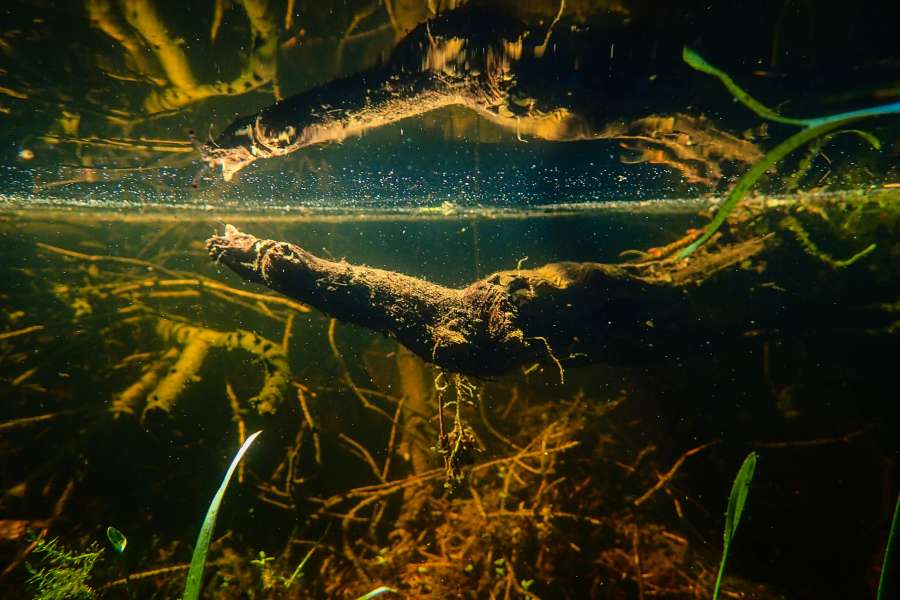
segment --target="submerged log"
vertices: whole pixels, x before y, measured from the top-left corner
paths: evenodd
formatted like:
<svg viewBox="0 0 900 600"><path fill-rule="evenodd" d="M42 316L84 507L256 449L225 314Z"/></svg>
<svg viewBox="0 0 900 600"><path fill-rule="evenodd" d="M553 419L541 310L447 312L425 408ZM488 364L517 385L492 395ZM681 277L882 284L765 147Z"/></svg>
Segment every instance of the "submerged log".
<svg viewBox="0 0 900 600"><path fill-rule="evenodd" d="M227 225L225 233L207 241L211 255L247 280L259 282L292 298L305 302L336 318L392 336L424 360L454 372L482 376L497 375L515 366L577 355L614 354L626 346L614 340L624 333L630 338L642 335L652 347L647 330L660 311L645 307L675 307L681 303L670 276L658 276L645 269L590 263L554 263L536 269L501 271L461 289L453 289L391 271L322 259L293 244L256 238ZM720 269L759 250L760 242L754 242L720 258ZM696 276L688 269L678 275L679 285L688 285Z"/></svg>
<svg viewBox="0 0 900 600"><path fill-rule="evenodd" d="M258 282L335 317L392 336L424 360L454 372L480 376L495 376L515 367L542 362L560 367L573 362L613 362L638 365L650 358L677 358L685 353L713 351L717 340L786 330L826 336L835 328L869 335L872 331L889 332L893 318L886 306L897 294L894 253L877 253L870 247L854 261L837 261L811 243L800 216L841 229L834 210L827 222L800 204L745 212L740 223L686 260L661 258L618 264L560 262L537 268L500 271L458 290L391 271L323 259L292 243L258 239L231 226L206 242L212 257L248 280ZM860 288L853 282L860 278L881 283ZM848 237L864 235L858 225L855 233L844 231ZM873 271L888 275L872 279ZM852 210L843 204L836 212Z"/></svg>
<svg viewBox="0 0 900 600"><path fill-rule="evenodd" d="M290 297L311 305L338 319L388 334L425 360L453 371L481 375L496 374L535 358L547 350L530 340L517 323L518 308L514 297L504 286L490 280L479 281L462 290L449 288L394 272L322 259L293 244L257 238L226 225L225 235L212 237L207 243L212 256L246 279L261 283Z"/></svg>
<svg viewBox="0 0 900 600"><path fill-rule="evenodd" d="M675 259L672 250L692 240L691 236L633 262L617 264L559 262L537 268L500 271L458 290L395 272L320 258L292 243L259 239L230 226L206 242L212 257L246 279L258 282L337 318L392 336L427 362L453 372L488 377L538 362L559 366L576 362L611 362L636 365L655 358L677 360L685 354L714 352L717 344L745 336L782 335L820 336L833 342L836 336L892 336L900 328L895 300L900 294L900 251L892 246L879 249L869 242L900 225L898 213L885 199L847 198L822 202L803 199L787 203L760 202L747 205L712 242L686 259ZM821 248L838 249L849 259L837 259Z"/></svg>

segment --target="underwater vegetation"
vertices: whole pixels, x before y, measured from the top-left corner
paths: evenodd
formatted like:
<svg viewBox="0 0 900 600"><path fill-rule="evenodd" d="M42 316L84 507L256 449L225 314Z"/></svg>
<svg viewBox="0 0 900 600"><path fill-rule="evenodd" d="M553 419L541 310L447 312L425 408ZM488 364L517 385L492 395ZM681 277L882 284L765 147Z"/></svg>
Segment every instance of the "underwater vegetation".
<svg viewBox="0 0 900 600"><path fill-rule="evenodd" d="M713 236L741 200L759 179L776 163L795 150L812 141L819 139L825 141L834 135L835 130L861 120L890 115L900 114L900 102L896 102L822 117L806 119L786 118L756 100L738 85L724 72L708 63L694 51L685 46L683 52L683 61L697 70L718 77L735 98L764 119L785 124L803 126L803 130L791 136L770 150L747 171L734 185L701 235L678 253L678 258L685 258ZM848 130L844 133L853 133L863 138L877 150L881 148L880 140L870 134L859 130ZM874 245L856 255L861 256L872 250ZM821 144L817 144L816 152L821 149Z"/></svg>
<svg viewBox="0 0 900 600"><path fill-rule="evenodd" d="M876 600L884 600L890 597L891 590L895 590L900 589L900 583L896 578L891 582L889 574L893 566L894 573L897 573L895 555L897 551L898 539L898 529L900 529L900 496L898 496L895 506L887 539L885 544L884 557L881 568L876 595Z"/></svg>
<svg viewBox="0 0 900 600"><path fill-rule="evenodd" d="M745 506L756 467L757 457L756 453L751 453L744 460L736 476L732 486L727 505L722 556L714 587L712 598L716 600L719 595L721 582L731 544L734 538Z"/></svg>
<svg viewBox="0 0 900 600"><path fill-rule="evenodd" d="M70 550L62 546L57 539L47 540L36 537L34 551L44 563L39 570L26 563L29 574L28 584L32 587L34 600L89 600L96 597L94 589L88 584L96 562L100 558L102 551L96 543L79 552Z"/></svg>
<svg viewBox="0 0 900 600"><path fill-rule="evenodd" d="M115 551L119 554L124 553L127 545L127 539L123 533L117 529L111 526L109 526L106 531L108 540Z"/></svg>
<svg viewBox="0 0 900 600"><path fill-rule="evenodd" d="M841 256L897 227L891 196L858 195L743 202L714 240L691 257L695 270L673 278L688 283L686 322L667 292L654 297L646 280L622 301L633 310L643 340L660 345L661 358L648 362L648 352L586 367L548 336L557 365L540 342L533 360L488 379L444 373L395 342L325 317L301 302L222 276L199 243L173 243L194 236L198 224L129 223L126 236L77 219L64 222L77 232L6 246L4 264L24 264L14 254L27 251L26 287L10 289L7 304L26 307L18 318L8 314L4 343L3 384L19 411L2 423L7 452L29 467L10 472L2 499L5 552L20 574L33 549L12 527L27 522L36 532L65 538L66 548L89 548L113 523L129 536L125 553L104 552L82 581L98 596L183 594L198 526L236 446L259 428L267 432L234 468L208 549L201 595L220 597L360 597L386 586L407 597L649 597L676 598L711 597L727 554L719 593L771 598L822 592L811 572L780 580L778 566L757 561L797 534L781 513L802 524L806 512L858 511L852 519L833 519L826 540L810 528L808 553L823 552L854 518L867 518L873 535L852 544L854 556L865 556L852 589L876 589L861 573L879 573L887 528L873 499L881 496L869 453L894 448L885 375L897 326L895 253L885 246L847 265ZM739 516L742 532L720 555L721 513L736 464L750 449L765 459L765 476L755 479L750 512ZM386 228L353 220L340 227L252 220L241 226L322 248L333 237L352 240L357 227ZM646 250L617 267L631 273L682 273L664 248L677 232L640 243ZM459 230L458 216L425 223L403 222L429 239ZM835 380L847 377L871 399L866 414ZM859 505L828 485L835 473L852 482ZM265 411L251 401L264 389L281 390ZM171 397L168 411L145 411L153 395ZM624 347L639 335L624 321L616 343ZM47 435L68 441L63 452L47 456ZM777 493L782 484L799 490L803 508ZM814 475L819 453L829 455L829 475ZM478 227L503 231L516 224L484 219ZM19 220L16 227L39 230L39 222ZM838 349L854 343L856 362ZM93 348L73 361L72 347ZM740 402L722 402L722 389ZM527 277L522 264L510 276ZM716 339L706 331L733 331ZM68 332L60 347L55 332ZM100 245L79 245L90 236ZM634 248L636 236L619 245Z"/></svg>
<svg viewBox="0 0 900 600"><path fill-rule="evenodd" d="M39 571L26 564L29 574L28 584L33 588L35 600L89 600L96 597L95 592L87 583L95 564L102 552L95 542L85 552L77 553L61 547L56 539L48 541L35 537L34 553L41 556L45 565ZM182 600L197 600L200 596L203 571L206 564L207 554L219 509L232 476L241 459L260 432L256 432L248 437L233 459L218 490L212 500L200 530L193 554ZM116 552L122 555L128 542L123 533L111 526L107 530L107 537ZM381 586L361 596L356 600L369 600L390 592L397 593L393 588ZM284 582L285 589L291 585L314 550L315 546L304 558L290 578Z"/></svg>
<svg viewBox="0 0 900 600"><path fill-rule="evenodd" d="M203 572L205 568L208 549L214 529L220 506L232 476L235 470L246 452L262 431L257 431L246 438L244 442L234 457L224 477L220 486L212 500L201 527L193 553L184 591L183 600L197 600L200 594Z"/></svg>

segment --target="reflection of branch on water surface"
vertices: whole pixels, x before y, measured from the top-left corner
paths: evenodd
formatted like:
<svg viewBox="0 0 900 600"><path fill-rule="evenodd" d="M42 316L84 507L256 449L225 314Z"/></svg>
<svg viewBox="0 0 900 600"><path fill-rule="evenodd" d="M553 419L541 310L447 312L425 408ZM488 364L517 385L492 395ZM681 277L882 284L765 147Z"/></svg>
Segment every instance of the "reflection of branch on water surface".
<svg viewBox="0 0 900 600"><path fill-rule="evenodd" d="M212 96L241 94L273 82L276 75L275 61L278 40L274 17L267 9L266 3L255 0L243 0L242 4L251 27L252 48L242 72L228 82L200 83L194 74L182 42L170 36L165 23L153 3L146 0L126 0L121 15L117 15L109 0L88 0L88 7L93 23L122 46L132 59L132 67L142 78L153 79L157 71L145 59L137 60L133 58L135 54L150 48L166 81L167 88L152 91L143 104L148 113L174 110ZM125 32L122 16L133 29L133 33Z"/></svg>
<svg viewBox="0 0 900 600"><path fill-rule="evenodd" d="M369 31L355 31L359 18L349 34L340 40L319 32L307 31L309 21L326 16L330 24L351 19L354 4L336 13L327 6L298 9L291 3L284 7L258 0L214 3L209 16L213 19L209 39L193 38L194 22L186 24L154 0L84 0L80 8L85 15L83 31L75 30L83 45L76 46L80 61L87 64L74 76L35 66L44 49L33 42L55 37L63 26L58 14L41 15L37 8L31 28L4 37L2 42L10 68L0 68L0 96L9 101L0 104L0 113L13 116L38 111L42 117L35 121L37 129L18 133L28 157L45 161L59 151L75 155L75 160L54 161L78 163L89 171L41 183L44 190L64 185L113 180L123 174L122 166L161 160L171 166L166 154L194 152L186 140L148 144L141 139L177 136L190 127L206 127L218 114L233 115L233 104L222 110L220 104L229 98L250 93L270 94L276 101L282 97L278 75L279 55L289 55L288 64L297 63L298 56L308 66L290 72L292 86L297 86L297 72L309 71L314 80L336 76L329 61L319 61L321 54L351 43L383 51L391 36L371 36ZM207 73L212 51L222 72ZM324 47L308 52L306 46L322 43ZM185 123L185 111L199 112ZM387 22L386 14L380 12L374 20ZM238 45L235 36L250 38ZM178 35L191 36L188 44ZM215 39L227 36L227 44Z"/></svg>
<svg viewBox="0 0 900 600"><path fill-rule="evenodd" d="M459 7L459 2L422 3L354 1L324 16L324 9L304 6L300 12L286 5L283 20L280 8L258 0L214 3L208 14L212 27L186 31L157 4L149 0L86 0L83 5L98 43L92 59L100 81L89 81L89 94L66 93L66 98L47 104L51 121L42 132L29 134L56 150L75 153L84 170L39 183L38 191L74 184L114 181L132 169L146 169L146 161L153 160L156 167L187 164L166 156L173 154L193 156L187 141L159 139L180 136L190 127L220 129L219 115L235 114L234 106L226 98L254 92L271 93L276 101L281 99L278 69L295 69L287 74L294 92L371 66L372 58L386 53L401 37L426 20ZM656 115L610 128L623 130L621 142L640 155L630 161L664 164L683 173L685 181L714 184L721 178L723 162L747 163L756 145L717 130L709 121L684 115L660 117ZM483 119L457 113L424 119L457 137L476 139L492 127ZM516 118L515 131L549 139L561 139L550 123L529 125L531 118ZM26 93L9 88L24 103L22 110L52 92L53 82L49 77L44 90L37 88ZM233 65L214 75L200 73L210 51L216 53L215 64ZM246 36L249 28L250 41L239 50L220 41L224 34ZM528 7L524 12L538 10L553 18L565 3ZM347 60L349 43L359 46L346 70L337 65ZM306 29L326 18L334 30ZM573 7L571 16L581 23L586 17ZM43 160L44 147L27 149ZM175 34L196 35L188 45ZM309 80L298 82L297 74L309 71ZM248 108L236 110L244 114L258 105L251 100ZM160 191L171 191L172 186L158 183ZM334 61L319 60L323 53L334 57ZM194 111L189 122L184 120L186 110ZM290 165L295 172L304 166L295 162ZM599 137L620 139L605 131Z"/></svg>
<svg viewBox="0 0 900 600"><path fill-rule="evenodd" d="M52 144L65 143L80 145L121 149L131 152L148 151L170 153L190 153L195 151L189 141L171 140L144 138L102 138L94 136L78 137L47 134L40 137L45 141Z"/></svg>

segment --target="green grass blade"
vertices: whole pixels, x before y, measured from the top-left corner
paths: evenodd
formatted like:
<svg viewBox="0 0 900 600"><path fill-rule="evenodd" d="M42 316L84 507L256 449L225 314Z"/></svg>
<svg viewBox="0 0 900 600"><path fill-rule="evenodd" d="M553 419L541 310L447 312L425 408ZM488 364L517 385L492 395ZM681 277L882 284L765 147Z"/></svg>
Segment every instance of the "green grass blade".
<svg viewBox="0 0 900 600"><path fill-rule="evenodd" d="M291 586L298 577L302 576L303 569L305 565L317 549L319 544L317 543L309 550L295 569L290 577L285 581L284 586L286 588Z"/></svg>
<svg viewBox="0 0 900 600"><path fill-rule="evenodd" d="M195 546L186 583L183 600L196 600L199 596L206 559L208 549L221 503L233 473L246 452L261 431L258 431L248 437L235 456L229 467L219 488L212 500L203 523Z"/></svg>
<svg viewBox="0 0 900 600"><path fill-rule="evenodd" d="M723 573L731 543L734 538L749 492L750 487L755 471L757 460L756 452L751 452L744 460L733 483L729 497L726 513L723 550L720 565L714 587L713 600L717 599Z"/></svg>
<svg viewBox="0 0 900 600"><path fill-rule="evenodd" d="M888 600L889 585L887 581L889 568L893 564L893 556L896 552L898 533L898 529L900 529L900 495L898 497L893 514L892 521L886 544L882 567L879 580L876 597L877 600Z"/></svg>
<svg viewBox="0 0 900 600"><path fill-rule="evenodd" d="M719 208L716 214L702 235L678 254L678 258L685 258L710 239L724 222L730 213L749 190L773 165L798 148L815 139L845 125L864 118L900 113L900 101L888 105L844 113L830 117L815 120L818 124L808 127L793 135L771 150L740 178Z"/></svg>
<svg viewBox="0 0 900 600"><path fill-rule="evenodd" d="M751 452L745 459L734 481L729 498L728 507L726 513L726 522L724 536L725 543L729 545L736 532L749 492L750 485L754 475L757 462L757 456L755 452Z"/></svg>
<svg viewBox="0 0 900 600"><path fill-rule="evenodd" d="M302 576L304 567L313 554L318 548L330 530L331 526L330 522L325 531L319 539L307 553L295 569L290 577L285 581L284 586L286 588L290 587L297 578Z"/></svg>
<svg viewBox="0 0 900 600"><path fill-rule="evenodd" d="M793 135L771 150L758 161L741 177L731 190L702 235L679 253L678 258L684 258L688 256L712 237L725 221L727 217L744 196L761 177L777 162L793 151L810 141L842 125L842 123L828 123L815 127L805 129Z"/></svg>
<svg viewBox="0 0 900 600"><path fill-rule="evenodd" d="M822 117L802 119L784 117L756 100L735 82L728 74L709 63L696 52L685 46L682 57L685 63L696 70L717 77L734 97L762 118L779 123L802 126L803 130L792 136L771 150L740 178L730 192L701 237L686 247L677 255L679 259L684 259L711 238L724 222L730 213L748 191L773 165L798 148L811 141L829 133L838 128L861 119L900 113L900 102L850 111ZM880 141L874 136L865 132L853 130L878 150L881 146Z"/></svg>
<svg viewBox="0 0 900 600"><path fill-rule="evenodd" d="M736 99L762 118L775 122L792 125L806 126L812 123L813 119L804 119L784 117L758 101L736 83L728 74L709 63L696 52L685 46L683 50L683 61L696 70L717 77L733 96Z"/></svg>

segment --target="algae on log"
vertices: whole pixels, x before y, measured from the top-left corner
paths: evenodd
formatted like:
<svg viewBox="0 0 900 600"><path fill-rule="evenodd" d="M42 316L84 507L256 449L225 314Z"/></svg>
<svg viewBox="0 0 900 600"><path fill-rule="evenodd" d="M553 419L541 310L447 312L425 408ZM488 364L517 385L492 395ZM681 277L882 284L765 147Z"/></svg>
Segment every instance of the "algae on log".
<svg viewBox="0 0 900 600"><path fill-rule="evenodd" d="M877 317L862 310L897 299L894 252L872 252L871 246L854 261L828 261L796 235L801 219L831 246L848 247L818 225L825 223L838 229L839 219L826 219L800 203L775 206L766 203L758 212L747 206L737 223L687 260L669 257L616 264L557 262L537 268L500 271L458 290L390 271L322 259L291 243L259 239L230 226L206 242L212 257L248 280L258 282L335 317L392 336L424 360L452 372L478 376L496 376L515 367L540 362L560 367L571 362L609 362L639 364L653 358L675 359L687 353L713 351L717 340L791 330L806 335L831 335L830 330L868 335L872 326L888 331L884 317L897 318L876 309ZM859 285L880 271L880 285ZM853 215L852 207L840 205L835 212ZM859 245L858 231L847 233Z"/></svg>

